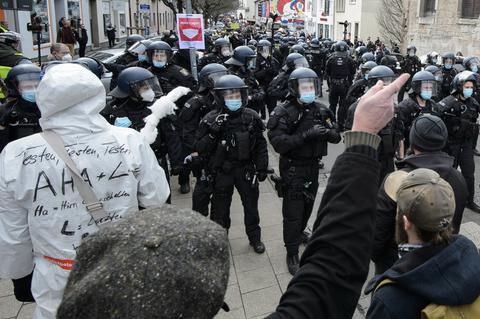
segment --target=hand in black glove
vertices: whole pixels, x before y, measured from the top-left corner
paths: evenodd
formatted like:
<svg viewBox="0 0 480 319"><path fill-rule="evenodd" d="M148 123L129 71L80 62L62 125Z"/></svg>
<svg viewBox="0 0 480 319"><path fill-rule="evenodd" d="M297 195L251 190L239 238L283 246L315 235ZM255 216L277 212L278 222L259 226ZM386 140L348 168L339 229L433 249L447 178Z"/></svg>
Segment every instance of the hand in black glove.
<svg viewBox="0 0 480 319"><path fill-rule="evenodd" d="M218 116L217 117L213 123L212 124L211 123L209 128L212 133L214 134L218 134L222 132L225 128L226 122L226 115L222 114Z"/></svg>
<svg viewBox="0 0 480 319"><path fill-rule="evenodd" d="M306 131L302 133L302 137L307 140L317 138L327 134L328 133L328 129L325 128L325 126L317 124L315 125Z"/></svg>
<svg viewBox="0 0 480 319"><path fill-rule="evenodd" d="M266 171L258 171L257 174L257 179L261 182L265 181L267 177L267 175L268 175Z"/></svg>
<svg viewBox="0 0 480 319"><path fill-rule="evenodd" d="M171 168L171 172L170 172L172 176L177 176L182 172L183 168L182 166L175 166Z"/></svg>

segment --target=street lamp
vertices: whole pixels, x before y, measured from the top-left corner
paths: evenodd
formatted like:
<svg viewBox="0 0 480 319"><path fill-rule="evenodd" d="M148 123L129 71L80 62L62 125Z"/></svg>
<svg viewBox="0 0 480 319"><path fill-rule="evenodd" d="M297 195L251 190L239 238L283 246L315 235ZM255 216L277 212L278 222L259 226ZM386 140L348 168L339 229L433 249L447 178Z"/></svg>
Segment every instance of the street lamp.
<svg viewBox="0 0 480 319"><path fill-rule="evenodd" d="M347 29L350 24L346 19L344 22L339 22L340 25L343 25L344 29L344 33L343 31L344 37L343 39L345 42L347 34Z"/></svg>

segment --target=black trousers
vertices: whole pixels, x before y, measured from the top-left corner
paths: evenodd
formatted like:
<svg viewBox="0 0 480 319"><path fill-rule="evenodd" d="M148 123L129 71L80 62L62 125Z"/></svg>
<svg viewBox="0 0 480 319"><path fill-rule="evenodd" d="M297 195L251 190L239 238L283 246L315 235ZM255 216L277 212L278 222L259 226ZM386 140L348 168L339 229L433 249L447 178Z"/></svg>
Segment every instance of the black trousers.
<svg viewBox="0 0 480 319"><path fill-rule="evenodd" d="M471 204L474 200L475 188L475 179L474 175L475 169L474 154L473 152L474 148L473 139L469 139L458 145L449 145L449 154L455 158L454 167L456 168L460 165L461 172L465 179L469 193L467 202Z"/></svg>
<svg viewBox="0 0 480 319"><path fill-rule="evenodd" d="M111 48L112 47L115 45L115 38L108 38L109 47Z"/></svg>
<svg viewBox="0 0 480 319"><path fill-rule="evenodd" d="M266 103L267 109L269 114L274 110L277 105L277 99L273 97L272 97L267 94L266 97ZM266 89L265 90L266 92Z"/></svg>
<svg viewBox="0 0 480 319"><path fill-rule="evenodd" d="M168 185L169 185L170 190L170 194L166 202L167 204L171 204L171 195L170 178L170 174L167 160L165 156L159 157L157 154L157 159L160 165L163 169L164 170Z"/></svg>
<svg viewBox="0 0 480 319"><path fill-rule="evenodd" d="M333 113L338 124L342 129L346 116L348 110L348 106L346 104L347 87L343 85L338 85L332 83L330 87L329 98L329 108ZM337 105L339 107L338 116L337 113Z"/></svg>
<svg viewBox="0 0 480 319"><path fill-rule="evenodd" d="M252 244L261 240L261 229L259 225L260 220L259 217L258 204L259 192L258 181L253 184L251 180L247 180L247 169L244 167L234 167L228 174L221 172L217 172L214 183L214 189L212 203L211 219L219 224L228 230L231 224L230 213L230 209L234 187L236 188L240 196L244 210L244 221L247 237Z"/></svg>
<svg viewBox="0 0 480 319"><path fill-rule="evenodd" d="M311 164L307 166L291 166L286 159L280 159L280 172L282 180L285 182L285 193L283 199L282 209L283 221L283 237L288 256L298 254L299 248L301 241L301 234L305 229L312 212L315 199L318 188L318 182L319 168L318 163Z"/></svg>
<svg viewBox="0 0 480 319"><path fill-rule="evenodd" d="M79 44L79 57L84 57L85 55L86 47L86 43L84 44Z"/></svg>
<svg viewBox="0 0 480 319"><path fill-rule="evenodd" d="M209 212L209 206L211 202L213 194L213 186L206 180L202 180L199 178L197 178L194 188L192 196L192 210L196 211L204 216L208 216ZM211 214L211 216L213 215L215 214Z"/></svg>

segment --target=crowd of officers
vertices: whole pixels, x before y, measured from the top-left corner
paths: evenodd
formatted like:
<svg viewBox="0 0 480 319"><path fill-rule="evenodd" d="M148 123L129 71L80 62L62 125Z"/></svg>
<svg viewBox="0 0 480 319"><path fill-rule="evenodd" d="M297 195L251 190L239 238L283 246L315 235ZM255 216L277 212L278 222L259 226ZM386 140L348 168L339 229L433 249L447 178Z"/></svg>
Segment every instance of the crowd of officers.
<svg viewBox="0 0 480 319"><path fill-rule="evenodd" d="M198 82L191 76L188 50L177 50L167 41L152 41L134 34L127 38L125 52L112 63L103 63L91 58L80 58L71 62L53 62L40 68L26 59L18 57L5 78L6 98L0 109L0 150L9 142L40 131L39 120L40 114L35 102L35 92L42 75L57 63L79 63L101 78L106 71L112 72L108 100L102 114L113 125L141 130L145 128L145 118L154 112L152 107L158 99L180 86L191 89L190 93L179 98L174 113L160 112L156 136L151 146L167 175L178 176L181 194L190 192L190 174L196 178L191 207L229 230L230 226L230 209L234 188L238 190L244 209L244 223L249 242L256 253L264 253L258 208L259 186L272 172L268 164L267 138L280 157L279 174L271 176L279 196L283 198L283 234L289 271L294 274L299 268L299 245L308 241L307 223L311 215L318 187L318 174L323 165L321 158L327 155L327 144L341 142L341 132L350 129L358 99L379 80L388 85L399 73L409 73L412 77L399 94L395 117L379 134L382 140L379 152L383 178L395 170L395 161L401 162L410 155L409 132L418 116L428 113L439 116L448 127L448 142L443 150L455 159L453 166L460 167L468 187L467 207L480 214L480 207L474 203L474 154L478 136L477 116L480 111L480 95L476 89L479 59L475 57L461 58L452 53L429 54L426 66L421 63L414 46L409 46L404 57L395 47L393 54L379 41L366 43L311 38L302 33L296 35L278 32L271 37L266 33L241 37L238 32L231 36L207 37L208 48L198 60ZM0 34L0 44L12 47L13 55L19 39L7 34ZM329 107L316 101L325 91L329 94ZM321 88L325 81L329 89Z"/></svg>

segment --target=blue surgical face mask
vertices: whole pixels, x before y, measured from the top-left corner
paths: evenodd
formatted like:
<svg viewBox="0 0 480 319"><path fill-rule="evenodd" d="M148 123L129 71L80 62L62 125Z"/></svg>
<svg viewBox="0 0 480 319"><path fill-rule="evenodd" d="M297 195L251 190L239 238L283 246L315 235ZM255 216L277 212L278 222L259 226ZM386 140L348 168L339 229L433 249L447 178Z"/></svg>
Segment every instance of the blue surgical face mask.
<svg viewBox="0 0 480 319"><path fill-rule="evenodd" d="M231 111L236 111L241 108L242 104L242 100L240 99L231 99L229 100L225 100L225 106Z"/></svg>
<svg viewBox="0 0 480 319"><path fill-rule="evenodd" d="M130 127L132 123L128 117L117 117L115 120L114 125L118 127Z"/></svg>
<svg viewBox="0 0 480 319"><path fill-rule="evenodd" d="M471 70L473 73L477 73L478 72L478 68L477 65L473 65L471 68Z"/></svg>
<svg viewBox="0 0 480 319"><path fill-rule="evenodd" d="M158 68L162 68L165 67L166 63L167 62L161 61L153 61L153 65Z"/></svg>
<svg viewBox="0 0 480 319"><path fill-rule="evenodd" d="M368 73L364 75L365 80L368 80Z"/></svg>
<svg viewBox="0 0 480 319"><path fill-rule="evenodd" d="M466 98L470 98L473 94L473 88L464 88L463 91L463 96Z"/></svg>
<svg viewBox="0 0 480 319"><path fill-rule="evenodd" d="M301 94L299 99L302 103L306 104L310 104L314 102L316 97L315 92L306 92Z"/></svg>
<svg viewBox="0 0 480 319"><path fill-rule="evenodd" d="M452 64L446 64L444 65L445 69L451 69L452 68Z"/></svg>
<svg viewBox="0 0 480 319"><path fill-rule="evenodd" d="M26 101L33 103L37 102L36 101L36 91L34 90L32 91L25 91L21 93L22 98Z"/></svg>
<svg viewBox="0 0 480 319"><path fill-rule="evenodd" d="M432 97L432 91L421 91L420 95L423 100L430 100Z"/></svg>
<svg viewBox="0 0 480 319"><path fill-rule="evenodd" d="M147 56L143 55L138 55L138 60L139 62L143 62L147 61Z"/></svg>

